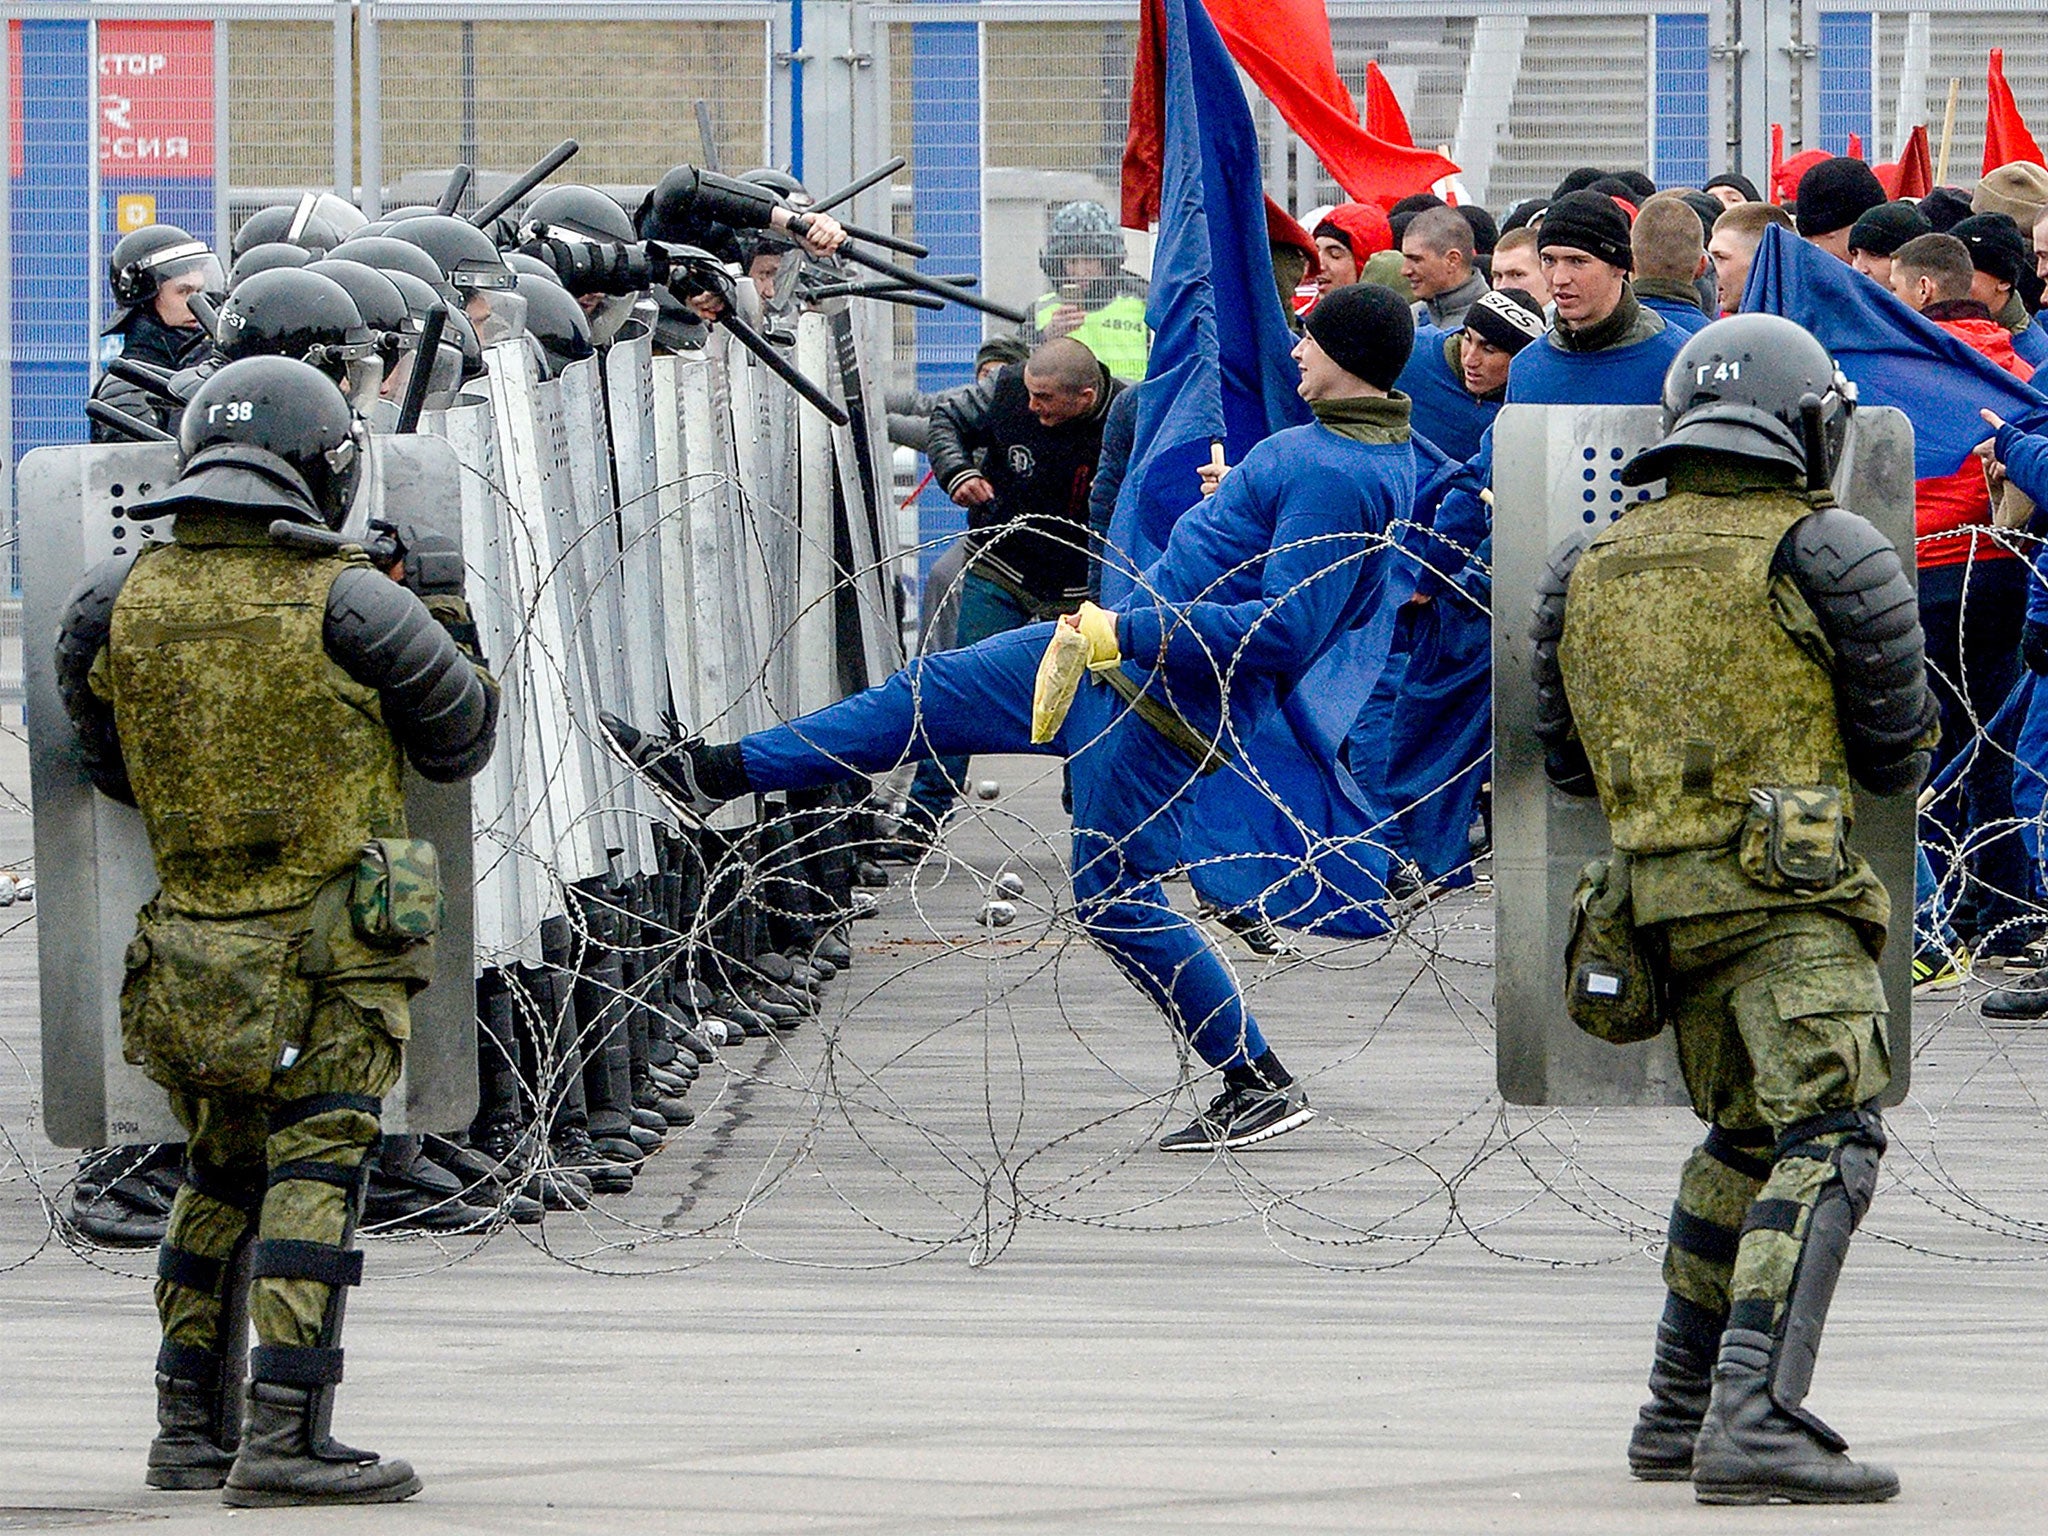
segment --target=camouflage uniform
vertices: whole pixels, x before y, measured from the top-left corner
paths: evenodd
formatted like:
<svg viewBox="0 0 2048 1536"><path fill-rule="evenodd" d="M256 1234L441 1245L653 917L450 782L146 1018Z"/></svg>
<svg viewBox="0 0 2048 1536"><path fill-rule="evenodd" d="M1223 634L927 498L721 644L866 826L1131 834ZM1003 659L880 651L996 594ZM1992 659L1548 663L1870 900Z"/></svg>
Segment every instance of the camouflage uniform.
<svg viewBox="0 0 2048 1536"><path fill-rule="evenodd" d="M160 880L159 892L139 913L120 998L124 1055L164 1087L188 1137L188 1167L159 1256L161 1433L151 1455L151 1481L161 1487L219 1487L232 1439L241 1339L223 1334L239 1251L250 1243L248 1312L259 1342L248 1363L252 1380L316 1395L341 1377L339 1287L359 1283L362 1261L348 1246L385 1096L399 1080L411 996L427 984L441 899L433 847L407 837L402 776L407 759L435 780L467 778L487 759L495 736L496 685L417 599L353 553L314 553L273 544L258 513L187 500L177 508L176 542L95 569L68 603L58 647L58 682L95 784L141 811ZM337 1464L375 1459L316 1437L311 1454ZM206 1413L193 1406L211 1390L218 1402Z"/></svg>
<svg viewBox="0 0 2048 1536"><path fill-rule="evenodd" d="M1682 1172L1663 1268L1670 1295L1659 1337L1660 1382L1630 1455L1639 1477L1686 1476L1723 1334L1781 1340L1821 1198L1839 1183L1852 1227L1868 1204L1885 1138L1874 1104L1890 1083L1885 1000L1876 963L1890 914L1886 889L1846 841L1854 810L1851 775L1899 789L1932 731L1910 594L1893 553L1869 525L1793 491L1776 474L1742 472L1703 454L1672 469L1672 493L1632 510L1589 544L1556 560L1539 602L1537 676L1553 780L1579 793L1597 791L1628 880L1630 914L1695 1109L1710 1130ZM1863 604L1865 614L1906 609L1873 724L1893 731L1879 747L1844 726L1860 729L1844 675L1870 660L1841 617L1866 590L1839 593L1795 566L1813 542L1856 548L1884 602Z"/></svg>
<svg viewBox="0 0 2048 1536"><path fill-rule="evenodd" d="M328 589L350 560L280 549L247 520L186 514L176 544L145 552L130 571L114 607L108 644L93 667L93 689L111 706L162 883L131 941L122 1005L125 1053L165 1087L188 1135L191 1177L173 1207L156 1296L169 1345L216 1352L224 1267L260 1204L260 1237L339 1248L360 1165L379 1135L379 1100L398 1081L410 996L430 977L430 938L375 950L354 933L347 897L364 843L406 837L400 748L381 720L379 694L352 681L326 654L323 637ZM330 1288L317 1279L259 1274L251 1288L250 1314L262 1346L291 1349L317 1344ZM247 686L252 667L265 679L262 689Z"/></svg>

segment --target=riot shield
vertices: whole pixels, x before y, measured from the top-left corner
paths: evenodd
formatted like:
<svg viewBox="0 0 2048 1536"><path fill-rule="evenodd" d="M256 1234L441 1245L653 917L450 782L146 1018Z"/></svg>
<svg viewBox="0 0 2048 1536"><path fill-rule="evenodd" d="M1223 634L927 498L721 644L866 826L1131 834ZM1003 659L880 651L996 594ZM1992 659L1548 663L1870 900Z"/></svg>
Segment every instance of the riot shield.
<svg viewBox="0 0 2048 1536"><path fill-rule="evenodd" d="M525 761L529 705L520 669L508 665L520 642L523 613L509 574L504 480L489 403L467 398L445 410L425 413L421 429L447 439L461 463L460 511L466 569L466 591L483 653L501 684L497 752L472 782L476 941L488 964L541 963L539 925L548 909L549 874L530 846L534 817L545 814L545 804L535 807Z"/></svg>
<svg viewBox="0 0 2048 1536"><path fill-rule="evenodd" d="M864 366L871 311L865 317L841 300L827 310L840 397L851 418L847 427L833 429L842 508L841 549L849 579L840 587L838 625L843 691L850 693L878 683L903 665L901 589L897 567L901 541L893 501L886 413L874 371Z"/></svg>
<svg viewBox="0 0 2048 1536"><path fill-rule="evenodd" d="M52 645L64 602L83 573L101 559L171 537L169 520L136 523L125 510L175 477L175 455L170 444L50 447L24 457L18 479L24 634L39 638L23 648L38 884L38 934L45 1130L57 1145L81 1147L184 1139L161 1089L121 1058L118 1008L124 953L138 909L156 890L155 868L139 814L94 792L79 762L76 739L57 695ZM470 798L468 786L431 785L407 772L407 811L414 831L434 841L440 854L448 908L432 982L413 1002L413 1033L401 1084L384 1100L387 1131L449 1130L469 1123L477 1103L472 931ZM401 513L459 539L459 466L447 445L431 439L374 437L362 516Z"/></svg>
<svg viewBox="0 0 2048 1536"><path fill-rule="evenodd" d="M1688 1104L1670 1031L1639 1045L1613 1046L1580 1032L1563 1010L1563 958L1572 898L1583 865L1609 853L1606 824L1597 802L1556 793L1545 780L1530 670L1530 627L1536 584L1554 545L1614 519L1658 488L1623 488L1620 467L1661 436L1661 412L1653 406L1508 406L1496 418L1493 534L1495 987L1498 1087L1509 1102L1536 1105ZM1902 1099L1910 1072L1911 969L1915 871L1915 795L1879 797L1858 789L1855 845L1870 861L1892 896L1891 934L1883 959L1893 1080L1886 1103ZM1835 485L1843 503L1871 521L1899 548L1910 580L1915 569L1913 448L1910 422L1896 409L1858 411Z"/></svg>
<svg viewBox="0 0 2048 1536"><path fill-rule="evenodd" d="M798 402L796 411L797 455L797 536L794 553L794 621L783 643L792 653L794 686L792 714L806 714L840 698L835 617L837 509L834 428L819 412ZM808 312L798 318L797 367L809 377L829 384L830 347L824 316Z"/></svg>
<svg viewBox="0 0 2048 1536"><path fill-rule="evenodd" d="M662 577L659 525L663 504L651 341L644 327L634 322L604 355L605 389L613 481L616 491L627 718L636 722L656 722L671 705L665 650L668 623ZM637 775L628 776L627 803L645 826L667 817L661 805Z"/></svg>

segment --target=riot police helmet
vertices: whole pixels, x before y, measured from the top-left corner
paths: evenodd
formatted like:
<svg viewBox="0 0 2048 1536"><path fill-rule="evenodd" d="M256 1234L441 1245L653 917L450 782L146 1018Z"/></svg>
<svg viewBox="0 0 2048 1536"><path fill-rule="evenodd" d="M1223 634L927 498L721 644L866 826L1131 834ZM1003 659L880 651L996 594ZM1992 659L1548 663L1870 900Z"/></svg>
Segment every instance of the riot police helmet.
<svg viewBox="0 0 2048 1536"><path fill-rule="evenodd" d="M518 245L527 245L546 239L584 240L605 243L632 242L637 238L631 221L621 205L599 189L578 185L563 185L546 189L535 197L524 212L517 231Z"/></svg>
<svg viewBox="0 0 2048 1536"><path fill-rule="evenodd" d="M1070 275L1069 263L1078 257L1106 263L1110 272L1118 270L1126 259L1126 247L1114 217L1104 205L1092 200L1075 200L1059 207L1050 218L1047 237L1041 250L1040 265L1047 277L1058 283Z"/></svg>
<svg viewBox="0 0 2048 1536"><path fill-rule="evenodd" d="M553 267L539 258L518 250L508 250L504 254L505 263L520 277L532 277L561 286L560 278ZM527 291L523 282L519 289L523 294Z"/></svg>
<svg viewBox="0 0 2048 1536"><path fill-rule="evenodd" d="M236 258L229 272L228 289L230 293L244 280L258 272L284 268L302 268L311 264L317 257L304 247L284 242L266 242L249 248Z"/></svg>
<svg viewBox="0 0 2048 1536"><path fill-rule="evenodd" d="M365 326L369 329L388 370L398 353L413 346L419 330L406 297L389 275L364 264L332 256L306 269L334 281L349 293Z"/></svg>
<svg viewBox="0 0 2048 1536"><path fill-rule="evenodd" d="M318 255L324 255L342 241L342 233L317 213L318 198L309 192L294 203L274 205L257 211L242 224L233 238L232 253L237 259L257 245L280 242L298 245Z"/></svg>
<svg viewBox="0 0 2048 1536"><path fill-rule="evenodd" d="M283 517L331 528L341 527L354 501L366 456L367 428L331 380L310 365L285 357L250 357L224 365L201 384L186 407L178 437L179 478L147 506L167 515L197 504L243 511L266 521Z"/></svg>
<svg viewBox="0 0 2048 1536"><path fill-rule="evenodd" d="M403 272L434 287L443 298L452 302L455 297L454 290L446 281L437 262L417 245L382 234L361 233L343 242L333 253L336 258L359 262L387 273Z"/></svg>
<svg viewBox="0 0 2048 1536"><path fill-rule="evenodd" d="M117 326L127 311L151 301L166 283L181 282L194 293L222 293L227 285L221 263L212 249L178 226L156 223L122 237L111 253L108 266L110 286L122 312L114 318Z"/></svg>
<svg viewBox="0 0 2048 1536"><path fill-rule="evenodd" d="M806 209L816 201L801 181L789 172L773 167L759 167L742 173L739 179L765 188L774 193L794 209Z"/></svg>
<svg viewBox="0 0 2048 1536"><path fill-rule="evenodd" d="M1854 391L1822 344L1807 330L1781 315L1739 314L1708 324L1685 343L1667 370L1662 399L1664 439L1623 466L1622 483L1637 485L1663 478L1682 451L1701 451L1782 466L1805 478L1808 468L1802 416L1803 404L1809 397L1820 404L1824 457L1820 480L1830 478L1842 452L1855 400Z"/></svg>
<svg viewBox="0 0 2048 1536"><path fill-rule="evenodd" d="M505 264L497 248L488 235L465 219L430 213L393 222L385 237L415 245L433 259L445 280L460 291L516 289L516 277Z"/></svg>
<svg viewBox="0 0 2048 1536"><path fill-rule="evenodd" d="M429 400L451 397L468 376L464 332L468 328L459 308L438 288L409 273L393 270L382 274L399 290L408 310L409 347L389 363L381 392L386 399L402 399L410 379L421 328L430 309L440 304L450 317L431 365L433 372L427 387ZM468 331L467 347L475 347L473 330ZM477 365L481 372L481 353L477 350Z"/></svg>
<svg viewBox="0 0 2048 1536"><path fill-rule="evenodd" d="M555 378L571 363L594 356L589 324L580 305L555 278L521 273L519 290L526 300L526 328L542 351L546 377Z"/></svg>
<svg viewBox="0 0 2048 1536"><path fill-rule="evenodd" d="M376 395L384 371L378 336L366 325L349 291L332 278L306 269L281 268L252 275L228 296L219 313L215 350L228 363L252 356L286 356L305 362L321 370L353 399L366 400Z"/></svg>
<svg viewBox="0 0 2048 1536"><path fill-rule="evenodd" d="M386 237L416 245L437 262L446 281L456 290L485 347L518 335L525 325L525 302L518 294L517 274L505 263L494 240L473 224L454 216L430 214L393 223Z"/></svg>

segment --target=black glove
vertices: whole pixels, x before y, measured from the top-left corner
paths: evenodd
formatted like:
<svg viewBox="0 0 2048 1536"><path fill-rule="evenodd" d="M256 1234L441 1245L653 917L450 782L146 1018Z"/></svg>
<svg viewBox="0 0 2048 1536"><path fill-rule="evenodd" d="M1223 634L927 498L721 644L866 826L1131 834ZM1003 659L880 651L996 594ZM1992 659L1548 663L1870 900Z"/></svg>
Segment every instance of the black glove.
<svg viewBox="0 0 2048 1536"><path fill-rule="evenodd" d="M2021 646L2022 657L2027 668L2038 675L2048 675L2048 622L2030 619L2024 625Z"/></svg>

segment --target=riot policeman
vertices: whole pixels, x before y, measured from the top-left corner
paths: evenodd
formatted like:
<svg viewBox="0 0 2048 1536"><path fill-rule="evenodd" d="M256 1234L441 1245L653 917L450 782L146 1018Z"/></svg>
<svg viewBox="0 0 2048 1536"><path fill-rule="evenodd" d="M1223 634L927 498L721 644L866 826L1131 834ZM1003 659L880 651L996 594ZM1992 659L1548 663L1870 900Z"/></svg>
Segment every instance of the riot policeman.
<svg viewBox="0 0 2048 1536"><path fill-rule="evenodd" d="M122 237L110 255L109 279L117 309L102 333L101 364L120 357L174 372L196 364L208 353L212 338L191 309L192 298L208 294L219 296L226 287L220 261L209 247L174 225L157 224ZM169 426L157 402L132 383L102 374L92 396L154 426ZM95 425L93 441L120 441L114 433Z"/></svg>
<svg viewBox="0 0 2048 1536"><path fill-rule="evenodd" d="M360 1282L361 1257L351 1249L368 1153L378 1142L382 1096L398 1081L412 995L427 983L440 900L433 846L408 837L400 774L406 761L430 780L461 781L484 765L495 741L497 687L442 626L467 619L459 597L436 597L440 615L348 546L301 547L269 536L274 520L332 530L346 517L361 475L368 433L333 383L299 360L263 356L225 365L194 392L179 435L180 474L144 515L175 518L175 541L101 563L68 599L56 647L58 687L95 787L140 810L161 883L128 948L121 1006L124 1054L164 1087L188 1137L188 1166L160 1253L156 1298L164 1334L156 1372L159 1432L148 1455L148 1482L161 1488L215 1488L234 1505L391 1502L419 1490L410 1466L339 1444L329 1433L346 1289ZM222 1325L245 1248L257 1348L249 1355L246 1417L236 1444L241 1341Z"/></svg>
<svg viewBox="0 0 2048 1536"><path fill-rule="evenodd" d="M1850 843L1854 783L1881 795L1911 790L1925 775L1940 716L1926 682L1917 603L1890 542L1826 493L1854 399L1824 348L1793 322L1760 313L1718 321L1687 342L1666 374L1663 440L1623 468L1628 483L1668 482L1664 496L1635 507L1589 542L1561 548L1538 589L1534 669L1548 776L1560 790L1598 797L1611 829L1613 858L1589 866L1579 892L1565 988L1574 1020L1608 1040L1644 1039L1670 1023L1693 1106L1710 1129L1682 1173L1663 1266L1668 1293L1645 1405L1628 1448L1632 1472L1647 1480L1692 1480L1701 1503L1877 1502L1899 1491L1890 1470L1849 1460L1843 1440L1803 1406L1823 1324L1851 1237L1870 1203L1886 1138L1876 1102L1891 1081L1877 960L1890 912L1886 889Z"/></svg>
<svg viewBox="0 0 2048 1536"><path fill-rule="evenodd" d="M1041 269L1054 286L1033 305L1032 330L1040 340L1070 335L1088 347L1116 378L1129 382L1144 379L1149 355L1149 334L1145 321L1145 284L1122 269L1127 252L1114 218L1102 204L1087 199L1061 205L1053 214L1040 259Z"/></svg>

